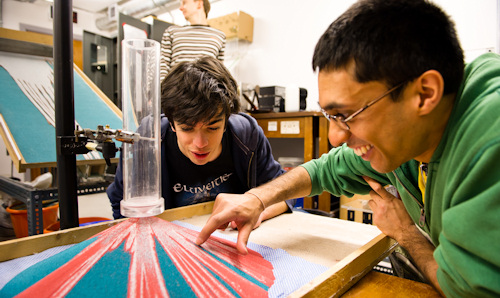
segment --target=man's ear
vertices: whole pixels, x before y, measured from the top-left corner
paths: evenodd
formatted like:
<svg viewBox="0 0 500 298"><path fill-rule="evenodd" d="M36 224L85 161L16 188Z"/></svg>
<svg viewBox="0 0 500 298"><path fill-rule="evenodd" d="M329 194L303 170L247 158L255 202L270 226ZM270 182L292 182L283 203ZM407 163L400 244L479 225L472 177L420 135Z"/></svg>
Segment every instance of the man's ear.
<svg viewBox="0 0 500 298"><path fill-rule="evenodd" d="M416 91L419 95L418 102L418 110L420 115L426 115L432 112L437 106L440 102L443 97L444 89L444 80L442 76L438 71L434 70L428 70L415 80Z"/></svg>
<svg viewBox="0 0 500 298"><path fill-rule="evenodd" d="M173 124L172 123L171 121L170 123L169 123L173 132L177 132L176 131Z"/></svg>

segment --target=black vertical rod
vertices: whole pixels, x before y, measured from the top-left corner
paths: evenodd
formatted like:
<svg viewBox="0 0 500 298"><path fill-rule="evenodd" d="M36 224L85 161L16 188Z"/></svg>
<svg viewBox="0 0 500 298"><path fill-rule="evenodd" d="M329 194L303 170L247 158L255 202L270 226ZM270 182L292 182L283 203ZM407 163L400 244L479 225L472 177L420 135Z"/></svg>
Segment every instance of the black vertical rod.
<svg viewBox="0 0 500 298"><path fill-rule="evenodd" d="M73 64L73 34L72 11L72 0L54 0L54 7L53 28L54 36L54 46L53 50L54 60L54 83L55 101L56 147L64 143L60 140L68 137L74 137L75 124L74 101ZM60 212L60 225L61 229L65 229L79 226L78 214L76 162L76 154L65 154L61 148L56 148L57 154L57 177Z"/></svg>

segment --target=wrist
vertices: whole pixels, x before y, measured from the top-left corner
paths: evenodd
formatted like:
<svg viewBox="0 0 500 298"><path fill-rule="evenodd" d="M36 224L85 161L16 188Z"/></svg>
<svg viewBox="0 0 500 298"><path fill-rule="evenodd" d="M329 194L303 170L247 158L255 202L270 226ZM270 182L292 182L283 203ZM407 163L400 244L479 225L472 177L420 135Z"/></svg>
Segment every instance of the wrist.
<svg viewBox="0 0 500 298"><path fill-rule="evenodd" d="M266 205L262 199L256 194L250 191L246 191L248 192L245 192L245 194L248 194L252 196L253 197L254 197L260 201L261 205L263 209L262 208L263 212L266 208Z"/></svg>
<svg viewBox="0 0 500 298"><path fill-rule="evenodd" d="M400 235L397 237L400 239L395 239L401 246L406 247L411 246L412 242L413 243L419 239L419 236L422 236L417 227L414 223L413 225L409 226L401 231Z"/></svg>

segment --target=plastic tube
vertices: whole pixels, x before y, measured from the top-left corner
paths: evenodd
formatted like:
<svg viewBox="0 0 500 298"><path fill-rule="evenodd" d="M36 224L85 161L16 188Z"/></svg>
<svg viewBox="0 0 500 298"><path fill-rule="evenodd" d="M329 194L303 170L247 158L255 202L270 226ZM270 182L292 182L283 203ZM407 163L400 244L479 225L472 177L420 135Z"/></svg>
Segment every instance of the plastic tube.
<svg viewBox="0 0 500 298"><path fill-rule="evenodd" d="M159 72L160 46L157 41L145 39L123 39L122 44L122 99L123 129L127 131L133 131L140 134L140 139L132 144L124 143L122 152L123 180L123 199L120 207L122 215L128 217L145 217L157 215L164 211L164 200L161 196L160 177L161 160L160 149L160 85Z"/></svg>

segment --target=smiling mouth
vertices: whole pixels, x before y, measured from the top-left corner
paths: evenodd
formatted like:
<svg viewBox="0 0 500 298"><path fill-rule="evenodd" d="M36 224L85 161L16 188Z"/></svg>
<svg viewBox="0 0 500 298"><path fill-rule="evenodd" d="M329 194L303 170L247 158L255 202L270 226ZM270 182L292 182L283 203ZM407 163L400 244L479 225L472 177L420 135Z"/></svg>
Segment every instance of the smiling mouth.
<svg viewBox="0 0 500 298"><path fill-rule="evenodd" d="M357 147L353 149L355 154L359 156L363 156L365 154L371 149L373 148L373 145L363 145L365 146Z"/></svg>

